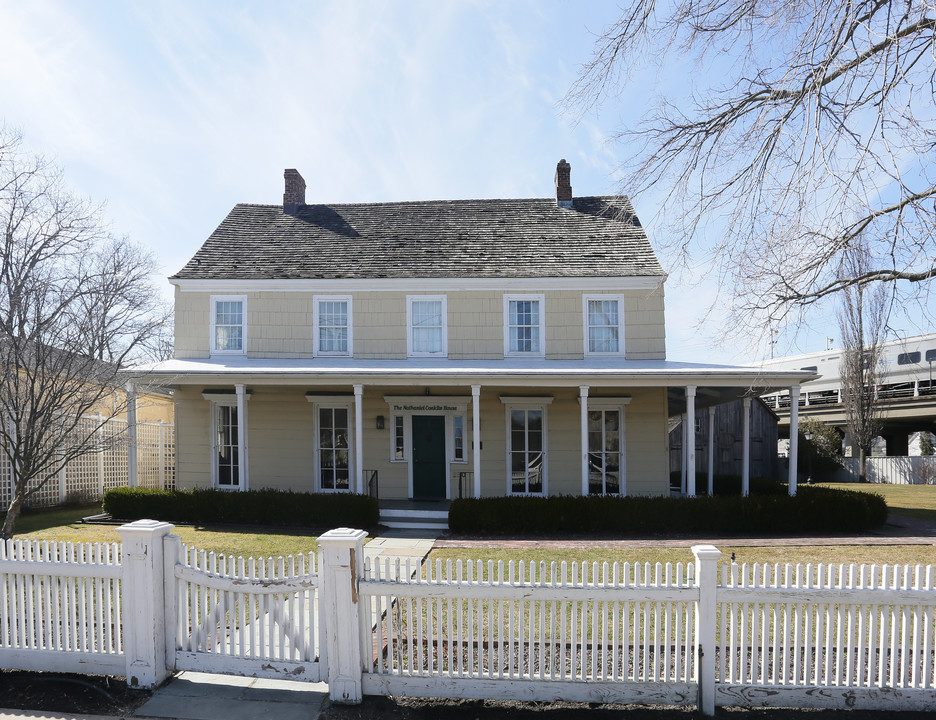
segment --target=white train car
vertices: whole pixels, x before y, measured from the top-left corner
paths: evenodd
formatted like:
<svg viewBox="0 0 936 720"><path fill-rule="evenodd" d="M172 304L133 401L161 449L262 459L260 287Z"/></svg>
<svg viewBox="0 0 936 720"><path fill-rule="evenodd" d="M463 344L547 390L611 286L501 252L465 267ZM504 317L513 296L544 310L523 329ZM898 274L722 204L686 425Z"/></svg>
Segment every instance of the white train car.
<svg viewBox="0 0 936 720"><path fill-rule="evenodd" d="M923 335L908 337L883 343L879 366L878 396L884 398L917 397L936 393L933 383L936 363L936 332ZM772 359L762 362L761 366L770 371L785 370L807 370L820 373L820 378L804 385L801 404L816 405L838 403L840 399L841 378L840 363L843 351L840 347L824 351ZM789 393L779 393L764 397L770 406L778 408L789 406Z"/></svg>

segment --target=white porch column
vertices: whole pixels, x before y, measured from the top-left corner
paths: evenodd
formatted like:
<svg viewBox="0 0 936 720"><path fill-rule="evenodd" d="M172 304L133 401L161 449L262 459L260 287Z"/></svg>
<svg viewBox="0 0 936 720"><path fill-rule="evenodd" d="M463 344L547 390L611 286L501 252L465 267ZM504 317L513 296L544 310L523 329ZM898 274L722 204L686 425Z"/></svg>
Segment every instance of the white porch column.
<svg viewBox="0 0 936 720"><path fill-rule="evenodd" d="M798 405L800 390L800 385L795 385L790 388L790 434L789 457L788 491L790 496L796 496L797 478L798 440Z"/></svg>
<svg viewBox="0 0 936 720"><path fill-rule="evenodd" d="M751 397L744 397L742 401L743 405L743 422L742 426L743 430L742 443L742 482L741 493L743 497L747 497L750 493L749 489L750 477L750 433Z"/></svg>
<svg viewBox="0 0 936 720"><path fill-rule="evenodd" d="M695 443L695 404L696 386L686 386L686 413L690 427L687 425L686 435L687 439L686 458L687 466L687 495L694 498L696 494L696 466Z"/></svg>
<svg viewBox="0 0 936 720"><path fill-rule="evenodd" d="M249 476L248 469L249 465L248 454L247 419L247 408L245 384L239 383L235 385L237 405L238 451L238 486L241 491L248 491Z"/></svg>
<svg viewBox="0 0 936 720"><path fill-rule="evenodd" d="M355 439L354 443L355 453L355 478L356 492L360 494L364 494L363 467L363 411L362 406L363 384L353 384L354 397L355 421Z"/></svg>
<svg viewBox="0 0 936 720"><path fill-rule="evenodd" d="M580 426L581 448L581 491L583 498L589 494L588 467L588 399L589 387L584 385L579 387L580 393Z"/></svg>
<svg viewBox="0 0 936 720"><path fill-rule="evenodd" d="M136 391L134 383L128 383L126 387L127 399L127 427L128 449L128 487L137 487L138 483L137 426L137 418Z"/></svg>
<svg viewBox="0 0 936 720"><path fill-rule="evenodd" d="M473 482L473 490L475 498L481 498L481 451L480 428L480 384L471 385L472 399L472 418Z"/></svg>
<svg viewBox="0 0 936 720"><path fill-rule="evenodd" d="M708 497L712 497L714 493L714 462L715 444L714 440L715 434L715 418L714 407L708 408L708 432L709 438L707 471L708 475L707 486L707 491Z"/></svg>
<svg viewBox="0 0 936 720"><path fill-rule="evenodd" d="M683 412L681 424L681 440L680 491L684 496L687 491L687 436L687 415Z"/></svg>

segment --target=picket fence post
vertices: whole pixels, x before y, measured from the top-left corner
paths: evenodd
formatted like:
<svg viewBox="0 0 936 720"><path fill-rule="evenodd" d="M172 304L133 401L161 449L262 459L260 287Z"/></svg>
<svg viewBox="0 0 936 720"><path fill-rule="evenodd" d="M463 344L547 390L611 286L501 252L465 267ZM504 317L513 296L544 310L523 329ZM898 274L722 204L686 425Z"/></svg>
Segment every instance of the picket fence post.
<svg viewBox="0 0 936 720"><path fill-rule="evenodd" d="M712 545L696 545L691 548L695 558L695 585L699 591L699 598L695 616L695 650L698 690L698 708L705 715L714 715L716 640L718 561L722 552Z"/></svg>
<svg viewBox="0 0 936 720"><path fill-rule="evenodd" d="M337 528L329 531L319 537L320 610L323 614L323 624L325 632L325 653L330 697L333 702L358 705L362 700L362 665L358 584L363 570L363 551L366 531L347 528Z"/></svg>
<svg viewBox="0 0 936 720"><path fill-rule="evenodd" d="M168 677L166 658L166 628L164 608L166 578L164 571L164 538L174 529L173 524L152 520L139 520L116 528L121 537L123 574L121 584L121 597L127 684L134 688L149 688L157 686Z"/></svg>

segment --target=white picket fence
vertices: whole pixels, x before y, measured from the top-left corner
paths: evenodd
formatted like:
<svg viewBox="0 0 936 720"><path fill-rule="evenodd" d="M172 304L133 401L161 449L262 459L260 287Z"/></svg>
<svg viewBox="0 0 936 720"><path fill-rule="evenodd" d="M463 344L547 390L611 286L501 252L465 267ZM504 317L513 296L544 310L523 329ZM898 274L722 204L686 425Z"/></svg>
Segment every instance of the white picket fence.
<svg viewBox="0 0 936 720"><path fill-rule="evenodd" d="M934 566L870 565L722 565L722 579L718 589L721 633L715 702L720 705L794 705L800 707L842 707L876 709L936 709L936 647Z"/></svg>
<svg viewBox="0 0 936 720"><path fill-rule="evenodd" d="M747 565L723 564L720 584L706 597L706 586L715 581L714 561L698 555L707 548L696 546L697 562L686 565L541 563L530 565L497 562L428 566L414 577L389 563L367 566L360 587L363 602L362 654L373 648L372 662L361 677L364 694L696 705L709 714L718 706L768 706L936 710L934 566Z"/></svg>
<svg viewBox="0 0 936 720"><path fill-rule="evenodd" d="M936 456L882 456L866 458L866 473L868 481L874 483L899 484L936 484ZM859 477L859 458L844 458L843 466L838 472L837 480L847 482L857 482Z"/></svg>
<svg viewBox="0 0 936 720"><path fill-rule="evenodd" d="M711 546L694 546L695 561L687 564L455 562L402 567L398 561L363 562L365 533L341 528L322 535L318 555L260 560L216 556L182 546L169 524L142 520L119 528L123 547L9 542L0 548L0 667L125 674L132 685L153 686L177 669L327 681L333 700L355 704L366 694L693 705L710 715L716 706L936 710L936 570L933 566L719 565L720 552Z"/></svg>
<svg viewBox="0 0 936 720"><path fill-rule="evenodd" d="M35 507L47 507L71 501L99 501L107 490L128 485L129 475L126 419L112 418L99 431L116 440L103 451L88 454L74 460L55 476L49 477L41 489L28 500L27 505ZM175 486L175 428L173 424L158 422L137 422L137 486L172 490ZM13 492L9 461L5 454L0 453L0 508L9 505ZM101 422L100 416L89 416L81 419L82 431L90 434Z"/></svg>
<svg viewBox="0 0 936 720"><path fill-rule="evenodd" d="M414 577L389 560L367 565L360 589L366 619L362 626L374 628L362 637L363 648L376 648L372 667L366 670L362 681L365 694L500 698L511 696L532 700L568 700L608 702L623 695L645 702L692 705L696 701L694 656L685 650L693 644L695 604L700 595L691 578L692 565L566 563L462 562L428 565Z"/></svg>
<svg viewBox="0 0 936 720"><path fill-rule="evenodd" d="M46 671L126 674L126 664L123 654L122 629L120 545L116 544L87 544L10 541L0 544L0 667Z"/></svg>

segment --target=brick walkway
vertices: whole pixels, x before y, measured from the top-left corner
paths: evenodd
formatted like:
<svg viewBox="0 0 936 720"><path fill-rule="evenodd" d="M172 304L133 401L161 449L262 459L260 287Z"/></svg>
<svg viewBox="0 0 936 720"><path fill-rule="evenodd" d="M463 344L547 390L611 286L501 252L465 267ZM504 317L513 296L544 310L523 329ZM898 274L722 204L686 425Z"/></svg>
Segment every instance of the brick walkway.
<svg viewBox="0 0 936 720"><path fill-rule="evenodd" d="M805 536L775 538L713 537L657 538L628 538L617 540L593 539L530 539L495 538L474 539L440 538L435 541L433 548L620 548L689 547L693 545L709 543L718 546L747 547L786 546L883 545L936 545L936 525L909 517L891 514L886 525L866 535L854 536L827 536L823 537Z"/></svg>

